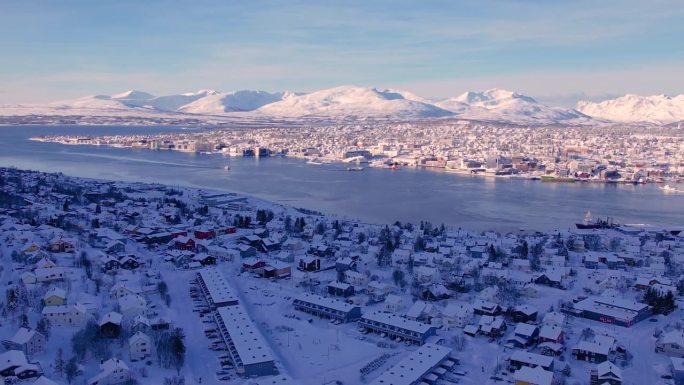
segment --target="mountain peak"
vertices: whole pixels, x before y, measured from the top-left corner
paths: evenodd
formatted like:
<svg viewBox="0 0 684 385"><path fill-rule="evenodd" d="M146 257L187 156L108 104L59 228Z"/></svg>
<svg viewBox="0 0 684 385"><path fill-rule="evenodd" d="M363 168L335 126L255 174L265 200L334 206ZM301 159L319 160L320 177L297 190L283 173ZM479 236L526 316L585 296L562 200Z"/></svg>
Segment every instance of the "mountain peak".
<svg viewBox="0 0 684 385"><path fill-rule="evenodd" d="M582 112L589 115L620 122L648 122L661 124L676 122L684 119L684 94L672 97L664 94L648 96L644 96L635 94L627 94L617 98L605 100L601 102L581 101L577 102L577 109Z"/></svg>
<svg viewBox="0 0 684 385"><path fill-rule="evenodd" d="M497 104L507 100L516 99L520 99L530 103L538 103L535 99L531 97L523 95L517 92L497 88L494 88L479 92L477 91L468 91L452 99L461 102L469 104L479 103L480 104Z"/></svg>
<svg viewBox="0 0 684 385"><path fill-rule="evenodd" d="M145 100L154 98L154 96L148 93L143 91L134 90L131 90L120 93L111 96L112 99L120 99L141 100Z"/></svg>
<svg viewBox="0 0 684 385"><path fill-rule="evenodd" d="M190 92L182 94L184 96L201 96L216 95L221 93L217 91L210 89L201 89L195 92Z"/></svg>
<svg viewBox="0 0 684 385"><path fill-rule="evenodd" d="M302 95L292 95L280 101L260 107L259 111L268 115L294 117L315 117L322 116L336 118L358 117L365 118L369 117L378 118L418 118L448 116L453 113L430 104L408 99L405 95L410 95L402 91L377 89L379 88L347 85L325 89Z"/></svg>
<svg viewBox="0 0 684 385"><path fill-rule="evenodd" d="M512 91L497 88L493 88L485 91L468 91L458 96L446 99L436 103L434 105L458 114L458 116L467 119L509 121L531 123L547 123L567 122L580 123L590 121L589 117L575 110L550 107L538 102L534 98Z"/></svg>

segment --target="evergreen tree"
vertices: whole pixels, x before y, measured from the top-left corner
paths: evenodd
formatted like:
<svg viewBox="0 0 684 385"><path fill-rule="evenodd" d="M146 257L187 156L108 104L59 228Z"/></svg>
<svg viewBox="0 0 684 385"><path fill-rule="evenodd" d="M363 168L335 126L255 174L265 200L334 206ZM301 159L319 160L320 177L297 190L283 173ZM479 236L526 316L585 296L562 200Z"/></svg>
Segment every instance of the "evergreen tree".
<svg viewBox="0 0 684 385"><path fill-rule="evenodd" d="M37 322L36 327L36 331L44 335L46 340L48 340L50 336L50 328L51 330L50 324L48 320L44 318L42 318Z"/></svg>
<svg viewBox="0 0 684 385"><path fill-rule="evenodd" d="M404 272L401 270L398 269L393 272L393 278L395 285L399 286L400 284L404 279Z"/></svg>
<svg viewBox="0 0 684 385"><path fill-rule="evenodd" d="M19 300L16 289L13 287L11 287L6 290L6 307L8 311L8 312L13 313L16 311L19 306Z"/></svg>
<svg viewBox="0 0 684 385"><path fill-rule="evenodd" d="M67 363L64 369L67 381L70 384L72 384L74 380L77 376L78 370L78 366L76 361L76 357L72 357Z"/></svg>
<svg viewBox="0 0 684 385"><path fill-rule="evenodd" d="M25 328L29 328L29 321L28 317L25 313L20 316L20 327Z"/></svg>
<svg viewBox="0 0 684 385"><path fill-rule="evenodd" d="M284 222L284 228L287 233L290 233L292 230L292 219L289 215L285 217Z"/></svg>
<svg viewBox="0 0 684 385"><path fill-rule="evenodd" d="M674 294L670 291L663 295L662 295L656 290L652 288L648 288L644 295L643 301L652 307L652 314L669 314L674 310L676 306Z"/></svg>
<svg viewBox="0 0 684 385"><path fill-rule="evenodd" d="M522 247L520 253L521 257L526 259L529 253L529 246L526 240L524 242L523 240Z"/></svg>
<svg viewBox="0 0 684 385"><path fill-rule="evenodd" d="M63 350L60 346L57 351L56 356L54 363L54 373L60 377L64 374L65 368L65 362L63 356Z"/></svg>
<svg viewBox="0 0 684 385"><path fill-rule="evenodd" d="M185 357L186 349L184 342L184 335L182 329L176 328L173 333L171 337L170 345L171 351L171 361L172 365L176 370L178 375L180 375L180 371L183 366L185 361Z"/></svg>
<svg viewBox="0 0 684 385"><path fill-rule="evenodd" d="M419 252L424 250L426 246L426 242L422 236L417 236L414 242L414 251Z"/></svg>

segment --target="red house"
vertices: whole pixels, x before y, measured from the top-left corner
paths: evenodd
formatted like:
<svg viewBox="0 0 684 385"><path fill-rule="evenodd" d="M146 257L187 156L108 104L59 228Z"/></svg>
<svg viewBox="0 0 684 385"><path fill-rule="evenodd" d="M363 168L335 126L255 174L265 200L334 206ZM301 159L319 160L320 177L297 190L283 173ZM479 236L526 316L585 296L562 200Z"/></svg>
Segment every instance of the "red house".
<svg viewBox="0 0 684 385"><path fill-rule="evenodd" d="M179 250L194 250L196 245L194 239L184 236L182 236L175 239L174 247Z"/></svg>
<svg viewBox="0 0 684 385"><path fill-rule="evenodd" d="M548 342L560 344L564 344L564 340L565 336L564 332L561 327L557 326L549 325L545 325L540 329L539 339L539 343Z"/></svg>
<svg viewBox="0 0 684 385"><path fill-rule="evenodd" d="M256 271L260 269L262 269L266 266L266 262L262 260L255 258L250 258L243 260L242 268L245 270L250 271Z"/></svg>
<svg viewBox="0 0 684 385"><path fill-rule="evenodd" d="M195 238L200 239L207 239L214 238L216 233L212 230L206 229L198 229L200 230L195 230L194 233Z"/></svg>
<svg viewBox="0 0 684 385"><path fill-rule="evenodd" d="M236 233L237 229L237 228L233 226L230 226L223 229L222 230L223 233L226 234L231 234Z"/></svg>

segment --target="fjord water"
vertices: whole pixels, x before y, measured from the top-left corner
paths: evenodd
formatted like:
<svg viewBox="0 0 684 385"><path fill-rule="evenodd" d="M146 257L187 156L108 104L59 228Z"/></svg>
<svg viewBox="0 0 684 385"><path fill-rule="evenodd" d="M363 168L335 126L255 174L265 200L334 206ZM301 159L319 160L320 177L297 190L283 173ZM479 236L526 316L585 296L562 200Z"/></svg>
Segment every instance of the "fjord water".
<svg viewBox="0 0 684 385"><path fill-rule="evenodd" d="M423 220L476 230L516 231L521 228L529 230L549 230L569 228L581 220L588 209L596 216L610 216L620 223L644 223L674 226L684 225L684 193L665 194L654 184L641 186L623 185L546 183L534 181L463 176L439 171L407 168L397 171L367 168L362 172L347 172L344 165L308 165L303 160L288 158L227 158L220 155L194 154L169 151L156 151L90 146L75 146L29 141L30 137L40 135L94 135L158 133L180 131L173 127L23 126L0 127L0 165L93 178L161 183L232 191L294 206L373 223L390 223L397 220L417 222ZM227 171L223 168L229 161L231 169Z"/></svg>

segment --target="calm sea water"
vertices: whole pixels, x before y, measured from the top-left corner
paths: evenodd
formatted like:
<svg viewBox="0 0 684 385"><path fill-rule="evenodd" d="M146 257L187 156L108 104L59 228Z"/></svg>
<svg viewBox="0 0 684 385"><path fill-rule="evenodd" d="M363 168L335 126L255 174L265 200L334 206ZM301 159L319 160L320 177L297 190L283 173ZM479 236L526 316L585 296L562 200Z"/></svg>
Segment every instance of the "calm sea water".
<svg viewBox="0 0 684 385"><path fill-rule="evenodd" d="M431 170L409 169L394 171L367 168L364 172L348 172L343 165L308 165L303 160L284 158L225 158L219 155L190 154L177 152L137 150L90 146L73 146L28 141L29 137L37 135L70 134L102 135L120 133L153 133L173 131L180 128L156 127L17 126L0 128L0 165L50 172L62 172L68 175L117 180L148 182L228 190L294 206L317 210L342 217L355 218L374 223L389 223L397 220L417 222L423 220L477 230L516 231L521 228L532 230L566 229L582 219L585 212L590 209L595 216L610 216L620 223L643 223L680 226L684 225L684 193L665 194L655 185L636 186L622 185L546 183L534 181L463 176ZM231 171L222 169L230 161Z"/></svg>

